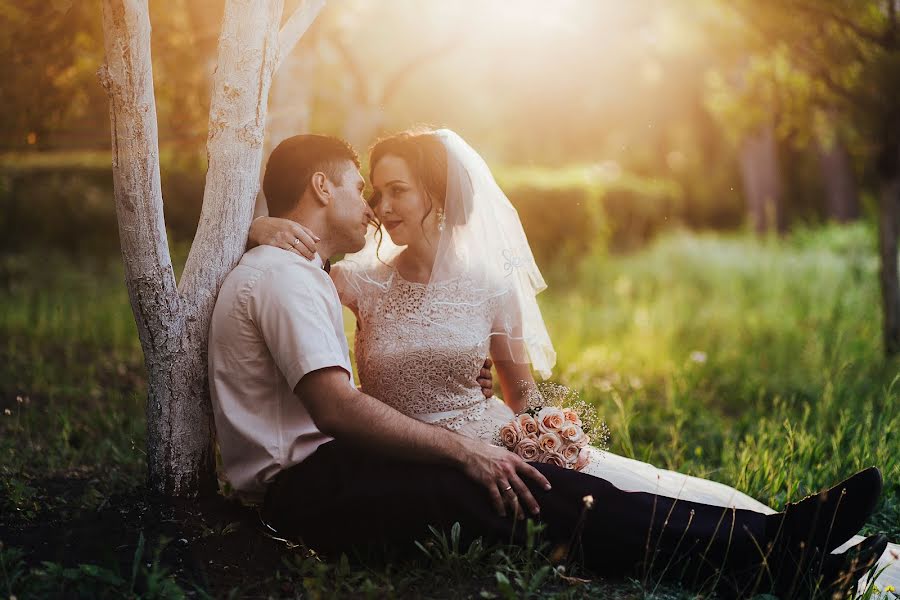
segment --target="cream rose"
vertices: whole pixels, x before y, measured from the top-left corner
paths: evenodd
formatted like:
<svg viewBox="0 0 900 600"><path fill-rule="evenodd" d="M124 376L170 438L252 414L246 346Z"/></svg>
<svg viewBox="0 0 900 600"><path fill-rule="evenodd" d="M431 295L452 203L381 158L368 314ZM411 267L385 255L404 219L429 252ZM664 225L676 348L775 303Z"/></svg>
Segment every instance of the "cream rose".
<svg viewBox="0 0 900 600"><path fill-rule="evenodd" d="M543 452L558 452L561 448L563 443L558 434L551 432L540 435L537 441L538 445Z"/></svg>
<svg viewBox="0 0 900 600"><path fill-rule="evenodd" d="M566 462L564 458L559 454L555 452L547 452L540 457L539 462L556 466L563 468L566 468Z"/></svg>
<svg viewBox="0 0 900 600"><path fill-rule="evenodd" d="M526 413L518 415L517 420L523 432L524 436L537 436L538 432L538 425L534 418Z"/></svg>
<svg viewBox="0 0 900 600"><path fill-rule="evenodd" d="M580 452L580 448L572 443L564 443L560 453L563 457L565 459L566 463L570 465L575 463L578 457Z"/></svg>
<svg viewBox="0 0 900 600"><path fill-rule="evenodd" d="M580 426L573 423L568 422L564 424L559 433L560 437L565 441L578 444L585 435Z"/></svg>
<svg viewBox="0 0 900 600"><path fill-rule="evenodd" d="M583 424L580 418L576 412L570 408L564 408L563 411L565 421L578 426L581 427Z"/></svg>
<svg viewBox="0 0 900 600"><path fill-rule="evenodd" d="M590 458L589 456L589 452L587 448L582 448L579 453L576 461L573 468L579 471L583 469L588 463Z"/></svg>
<svg viewBox="0 0 900 600"><path fill-rule="evenodd" d="M513 420L502 427L499 432L500 438L503 444L507 449L511 450L515 448L516 444L524 438L521 426L517 420Z"/></svg>
<svg viewBox="0 0 900 600"><path fill-rule="evenodd" d="M589 445L590 441L590 437L588 435L584 434L580 440L574 443L580 448L583 448Z"/></svg>
<svg viewBox="0 0 900 600"><path fill-rule="evenodd" d="M540 449L536 441L530 438L525 438L518 442L514 450L515 454L524 460L529 461L534 461L540 453Z"/></svg>
<svg viewBox="0 0 900 600"><path fill-rule="evenodd" d="M554 407L546 407L540 410L537 416L538 429L542 433L558 432L564 424L564 416L562 410Z"/></svg>

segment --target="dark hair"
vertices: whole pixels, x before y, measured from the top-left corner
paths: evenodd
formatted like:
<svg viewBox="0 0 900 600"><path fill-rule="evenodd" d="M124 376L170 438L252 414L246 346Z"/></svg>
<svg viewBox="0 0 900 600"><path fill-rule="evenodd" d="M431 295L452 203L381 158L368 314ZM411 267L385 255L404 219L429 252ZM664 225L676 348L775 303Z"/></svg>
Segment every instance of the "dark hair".
<svg viewBox="0 0 900 600"><path fill-rule="evenodd" d="M388 155L396 156L404 160L421 186L430 202L430 206L422 222L437 205L442 208L445 202L447 183L447 151L441 140L435 135L433 130L428 128L417 128L404 131L378 140L370 149L370 180L379 161ZM378 204L377 192L370 201L373 209Z"/></svg>
<svg viewBox="0 0 900 600"><path fill-rule="evenodd" d="M270 216L281 216L292 210L297 204L309 185L312 176L317 172L322 172L334 183L339 185L344 164L347 160L360 169L360 162L357 154L349 144L337 138L319 135L308 134L290 137L281 142L272 152L267 163L263 180L263 189Z"/></svg>

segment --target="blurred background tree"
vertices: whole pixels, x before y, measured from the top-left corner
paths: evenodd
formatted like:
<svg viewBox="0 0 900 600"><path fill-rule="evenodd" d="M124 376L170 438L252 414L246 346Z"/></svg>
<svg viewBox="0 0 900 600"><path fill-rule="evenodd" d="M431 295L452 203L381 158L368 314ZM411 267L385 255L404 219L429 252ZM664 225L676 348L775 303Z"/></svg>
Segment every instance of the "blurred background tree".
<svg viewBox="0 0 900 600"><path fill-rule="evenodd" d="M721 75L713 79L719 95L715 104L730 126L745 133L760 125L766 133L765 142L754 142L755 153L765 144L769 158L755 161L759 164L775 163L773 133L796 149L813 149L818 152L827 213L836 220L845 221L858 215L856 177L851 166L850 151L857 156L869 191L877 200L884 349L888 355L900 354L900 285L898 281L898 236L900 232L900 4L897 0L856 0L849 2L830 0L743 1L723 3L725 9L733 12L740 27L731 29L749 51L749 64L743 70L744 81L738 86L729 86ZM780 190L777 185L762 194L775 198L775 213L780 215Z"/></svg>

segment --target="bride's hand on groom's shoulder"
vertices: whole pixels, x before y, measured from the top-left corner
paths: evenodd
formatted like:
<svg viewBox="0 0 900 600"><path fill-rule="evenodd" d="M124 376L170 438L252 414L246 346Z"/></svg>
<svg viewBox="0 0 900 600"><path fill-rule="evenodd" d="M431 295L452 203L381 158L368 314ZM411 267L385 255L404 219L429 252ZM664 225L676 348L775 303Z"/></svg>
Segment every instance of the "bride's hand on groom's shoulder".
<svg viewBox="0 0 900 600"><path fill-rule="evenodd" d="M262 245L274 246L291 252L310 260L314 257L319 239L310 229L292 220L274 217L262 216L253 220L248 233L247 250Z"/></svg>
<svg viewBox="0 0 900 600"><path fill-rule="evenodd" d="M500 447L473 440L465 465L465 471L468 476L479 482L487 489L494 507L502 517L510 513L521 519L525 517L519 506L522 506L532 514L537 515L540 509L536 500L523 480L527 478L546 490L550 490L550 483L539 471L516 455Z"/></svg>

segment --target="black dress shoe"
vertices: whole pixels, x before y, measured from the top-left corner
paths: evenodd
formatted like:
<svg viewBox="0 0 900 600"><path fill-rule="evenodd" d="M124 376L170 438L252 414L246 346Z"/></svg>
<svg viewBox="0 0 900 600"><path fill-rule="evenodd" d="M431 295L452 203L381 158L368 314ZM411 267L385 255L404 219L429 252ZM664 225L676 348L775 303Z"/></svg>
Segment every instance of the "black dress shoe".
<svg viewBox="0 0 900 600"><path fill-rule="evenodd" d="M766 534L776 553L786 551L792 553L817 551L821 555L825 555L844 543L860 530L876 506L882 489L882 478L879 470L873 466L859 472L829 489L807 497L796 503L789 503L784 511L767 517Z"/></svg>

